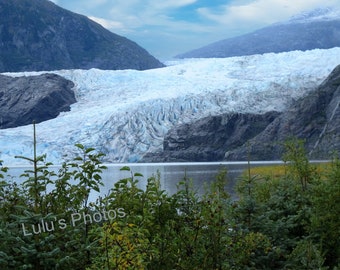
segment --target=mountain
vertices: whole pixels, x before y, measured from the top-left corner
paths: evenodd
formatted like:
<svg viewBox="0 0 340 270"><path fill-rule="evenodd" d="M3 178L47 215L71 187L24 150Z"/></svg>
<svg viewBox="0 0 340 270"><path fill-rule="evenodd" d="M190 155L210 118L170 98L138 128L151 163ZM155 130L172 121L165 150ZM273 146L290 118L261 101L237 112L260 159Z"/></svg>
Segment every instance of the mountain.
<svg viewBox="0 0 340 270"><path fill-rule="evenodd" d="M285 112L274 120L268 127L248 142L247 144L227 152L225 156L226 160L245 160L249 154L252 160L271 160L280 158L283 152L282 142L292 137L300 138L304 140L306 149L311 159L330 159L334 153L340 154L340 66L337 66L325 81L319 86L317 90L311 92L304 98L298 101Z"/></svg>
<svg viewBox="0 0 340 270"><path fill-rule="evenodd" d="M109 70L126 69L132 69L143 70L165 66L134 42L111 32L84 16L63 9L48 0L0 0L0 72L41 71L68 69L85 69L96 68Z"/></svg>
<svg viewBox="0 0 340 270"><path fill-rule="evenodd" d="M162 151L147 155L143 158L144 162L161 161L166 162L177 161L219 161L223 160L232 161L263 160L281 160L284 150L283 143L292 138L298 138L304 140L307 153L310 159L330 159L335 152L340 153L340 64L333 71L320 86L292 104L285 112L268 112L263 114L226 113L221 115L209 116L193 122L184 124L171 128L165 136Z"/></svg>
<svg viewBox="0 0 340 270"><path fill-rule="evenodd" d="M269 26L247 34L222 40L208 45L176 56L176 58L199 58L228 57L268 53L275 53L299 50L303 51L315 49L326 49L340 46L340 10L329 8L318 9L296 15L288 21L274 24Z"/></svg>
<svg viewBox="0 0 340 270"><path fill-rule="evenodd" d="M30 124L34 121L37 123L55 118L62 112L70 110L70 105L76 102L75 94L72 89L74 87L74 83L62 77L54 74L42 74L38 76L23 76L14 78L10 76L0 75L0 109L1 113L0 120L0 129L10 128Z"/></svg>
<svg viewBox="0 0 340 270"><path fill-rule="evenodd" d="M340 62L340 47L326 50L299 51L291 52L216 59L188 59L170 63L164 68L140 71L136 70L61 70L52 72L73 82L75 95L77 102L70 106L70 111L62 112L56 118L36 124L38 154L46 154L48 161L58 164L76 154L75 144L79 143L105 153L105 162L140 162L146 154L159 153L163 148L164 138L172 128L208 117L239 112L240 118L234 122L242 127L241 114L262 114L274 111L280 114L295 102L317 88ZM16 155L32 157L32 125L0 130L0 158L4 163L13 165L24 162L13 157ZM4 73L10 77L36 76L47 72Z"/></svg>

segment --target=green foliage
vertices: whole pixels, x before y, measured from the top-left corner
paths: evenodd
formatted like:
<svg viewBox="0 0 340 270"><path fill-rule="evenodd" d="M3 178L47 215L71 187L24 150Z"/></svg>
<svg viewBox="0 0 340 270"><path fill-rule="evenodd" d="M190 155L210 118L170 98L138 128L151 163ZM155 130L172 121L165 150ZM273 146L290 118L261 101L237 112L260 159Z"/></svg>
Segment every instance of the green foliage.
<svg viewBox="0 0 340 270"><path fill-rule="evenodd" d="M305 152L304 142L295 138L285 141L285 148L286 150L283 156L283 161L288 162L288 166L290 177L299 181L301 185L302 190L306 190L309 184L313 181L316 174L316 168L310 164L307 156Z"/></svg>
<svg viewBox="0 0 340 270"><path fill-rule="evenodd" d="M325 254L326 263L333 266L340 265L340 245L339 247L340 232L340 161L336 157L333 161L329 171L325 174L325 180L319 182L319 184L314 186L311 192L311 201L313 212L311 219L310 233L316 243L318 243L321 249Z"/></svg>
<svg viewBox="0 0 340 270"><path fill-rule="evenodd" d="M25 171L23 184L19 185L12 181L7 168L0 167L0 269L229 269L324 269L335 270L339 265L340 251L338 245L339 234L340 162L336 158L326 172L315 171L304 154L302 142L295 141L287 143L285 158L287 166L285 174L265 175L243 175L238 184L239 200L233 201L225 188L228 181L226 171L222 170L206 188L203 195L199 195L193 187L192 180L184 175L175 194L170 195L160 186L160 173L148 178L146 187L140 187L140 181L144 176L127 166L120 169L126 172L127 177L114 182L109 193L95 201L89 201L91 191L99 192L102 184L101 174L105 167L101 162L102 154L80 144L76 145L79 154L73 160L64 163L58 171L54 171L44 156L35 155L32 159L21 157L31 162L34 169Z"/></svg>
<svg viewBox="0 0 340 270"><path fill-rule="evenodd" d="M0 269L6 269L84 269L86 265L90 264L90 252L95 241L88 232L92 224L83 222L73 223L72 214L76 213L80 215L89 213L90 209L86 206L90 190L99 190L100 178L101 171L104 167L100 165L101 154L93 154L94 149L86 149L82 146L78 145L82 152L82 159L76 158L70 164L64 163L58 174L49 168L52 164L45 161L46 157L34 154L34 158L18 157L30 161L33 165L33 169L25 171L21 176L26 179L21 185L5 181L0 183L0 236L3 240L0 245ZM76 169L70 172L70 168ZM2 169L5 173L8 169Z"/></svg>
<svg viewBox="0 0 340 270"><path fill-rule="evenodd" d="M324 263L324 259L320 251L316 245L310 240L301 240L297 245L290 255L289 260L287 264L287 269L328 269L325 267L323 267Z"/></svg>
<svg viewBox="0 0 340 270"><path fill-rule="evenodd" d="M240 196L235 213L239 224L243 224L245 229L255 233L260 233L270 239L270 246L266 255L256 259L260 262L261 269L326 269L336 267L339 263L339 249L337 244L339 237L339 190L340 176L336 162L330 167L327 175L322 175L323 171L318 171L309 162L304 150L302 141L294 140L286 142L286 152L283 158L287 165L286 175L271 177L267 175L254 175L243 176L238 185Z"/></svg>

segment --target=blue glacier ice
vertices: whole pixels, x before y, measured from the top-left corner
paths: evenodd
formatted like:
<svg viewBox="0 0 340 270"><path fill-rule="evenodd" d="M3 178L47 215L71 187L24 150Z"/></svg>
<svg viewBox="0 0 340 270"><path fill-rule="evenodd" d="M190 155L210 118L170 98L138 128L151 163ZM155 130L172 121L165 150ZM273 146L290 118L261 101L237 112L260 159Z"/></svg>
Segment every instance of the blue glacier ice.
<svg viewBox="0 0 340 270"><path fill-rule="evenodd" d="M143 71L129 70L119 70L113 71L93 69L87 70L60 70L52 72L71 80L75 83L76 103L72 105L70 111L61 113L57 118L37 124L38 154L47 154L47 160L57 164L72 157L76 149L73 144L80 143L106 153L105 162L136 162L146 153L161 149L164 136L169 129L179 124L196 120L205 116L231 112L263 113L272 110L283 111L292 103L317 87L340 62L340 47L326 50L296 51L276 54L272 53L267 54L228 58L192 59L173 61L164 68ZM23 164L24 160L14 158L15 154L32 158L33 150L33 128L29 125L15 128L0 130L0 158L7 165ZM44 72L27 72L23 73L5 73L11 76L27 76L39 74Z"/></svg>

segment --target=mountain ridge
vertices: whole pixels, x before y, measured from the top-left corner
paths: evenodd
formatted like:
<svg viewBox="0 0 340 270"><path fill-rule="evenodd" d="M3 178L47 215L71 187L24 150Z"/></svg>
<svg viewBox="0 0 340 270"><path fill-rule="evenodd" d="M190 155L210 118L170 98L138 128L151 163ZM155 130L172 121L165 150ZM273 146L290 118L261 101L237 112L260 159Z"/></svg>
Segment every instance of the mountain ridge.
<svg viewBox="0 0 340 270"><path fill-rule="evenodd" d="M301 14L290 20L273 24L268 26L246 34L221 40L176 56L174 58L212 58L216 57L220 58L247 55L270 53L278 53L299 50L303 51L315 49L327 49L340 46L340 10L330 9L321 9L313 15L306 13L305 16ZM326 14L334 14L328 16ZM313 12L308 13L313 14Z"/></svg>
<svg viewBox="0 0 340 270"><path fill-rule="evenodd" d="M326 7L324 8L317 8L312 10L308 10L300 13L291 17L288 21L283 22L279 22L278 24L283 23L304 23L314 21L336 20L340 19L340 9L331 7Z"/></svg>
<svg viewBox="0 0 340 270"><path fill-rule="evenodd" d="M163 64L134 42L111 32L83 15L77 14L62 8L47 0L1 0L0 5L0 72L43 71L66 69L88 69L92 68L109 69L135 69L140 70L163 67Z"/></svg>

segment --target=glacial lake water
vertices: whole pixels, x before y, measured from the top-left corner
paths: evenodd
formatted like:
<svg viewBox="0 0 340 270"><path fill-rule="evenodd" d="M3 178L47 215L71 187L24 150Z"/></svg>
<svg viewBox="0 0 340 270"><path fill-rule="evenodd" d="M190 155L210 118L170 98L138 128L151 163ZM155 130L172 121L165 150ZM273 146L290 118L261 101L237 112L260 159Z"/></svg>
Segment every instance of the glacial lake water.
<svg viewBox="0 0 340 270"><path fill-rule="evenodd" d="M237 198L234 188L239 177L248 166L248 162L191 162L189 163L130 163L104 164L108 168L102 172L102 180L105 185L101 187L101 191L99 194L96 192L92 192L90 200L93 201L99 196L103 196L107 195L112 187L118 180L129 177L135 173L139 173L143 175L143 177L135 177L138 179L140 188L145 189L148 178L154 175L160 174L161 188L167 191L170 196L177 191L177 185L185 176L192 180L193 185L199 194L203 194L205 190L205 186L215 180L217 175L221 170L226 169L227 171L227 180L228 178L226 189L231 195L233 199ZM20 183L26 179L18 177L26 170L33 168L29 166L9 166L8 176L9 175L13 177L13 181ZM264 166L269 165L282 164L282 161L256 161L250 162L250 166ZM50 169L57 171L59 170L60 166L51 166ZM128 166L131 171L120 170L123 166Z"/></svg>

